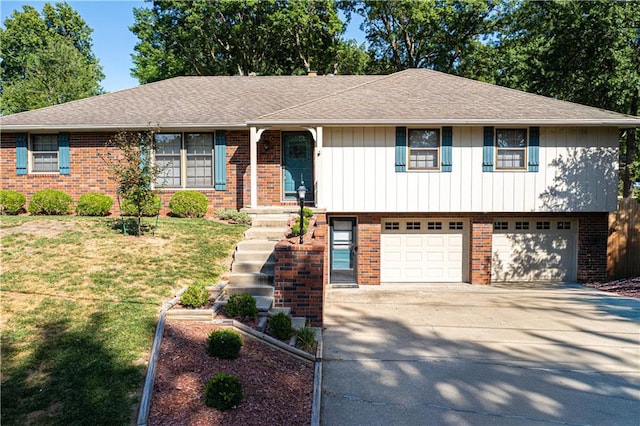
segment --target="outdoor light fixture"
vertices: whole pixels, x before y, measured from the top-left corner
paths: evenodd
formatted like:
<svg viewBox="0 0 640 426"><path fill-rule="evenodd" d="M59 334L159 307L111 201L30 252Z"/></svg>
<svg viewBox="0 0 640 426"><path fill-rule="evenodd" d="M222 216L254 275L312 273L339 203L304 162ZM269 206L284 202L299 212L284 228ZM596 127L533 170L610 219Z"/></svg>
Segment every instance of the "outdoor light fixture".
<svg viewBox="0 0 640 426"><path fill-rule="evenodd" d="M304 185L304 181L301 179L301 185L298 187L297 192L300 205L300 230L299 228L300 234L299 243L303 245L304 225L304 214L303 210L304 208L305 200L307 189Z"/></svg>

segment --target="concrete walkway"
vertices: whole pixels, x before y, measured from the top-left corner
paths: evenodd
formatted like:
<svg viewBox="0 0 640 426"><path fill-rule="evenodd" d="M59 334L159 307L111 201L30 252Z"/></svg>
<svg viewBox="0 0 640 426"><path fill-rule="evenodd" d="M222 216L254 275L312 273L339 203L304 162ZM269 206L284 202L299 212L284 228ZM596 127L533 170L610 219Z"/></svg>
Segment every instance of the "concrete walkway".
<svg viewBox="0 0 640 426"><path fill-rule="evenodd" d="M591 425L640 425L640 300L622 297L575 285L512 285L481 287L464 284L386 285L381 286L328 290L325 311L323 382L321 422L325 425L540 425L548 424Z"/></svg>

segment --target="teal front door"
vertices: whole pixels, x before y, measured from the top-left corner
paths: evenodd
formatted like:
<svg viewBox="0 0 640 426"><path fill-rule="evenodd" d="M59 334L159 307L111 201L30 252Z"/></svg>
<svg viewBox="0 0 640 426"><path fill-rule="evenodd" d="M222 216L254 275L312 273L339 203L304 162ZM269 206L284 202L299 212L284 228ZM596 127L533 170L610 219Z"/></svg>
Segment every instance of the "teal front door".
<svg viewBox="0 0 640 426"><path fill-rule="evenodd" d="M297 200L297 189L304 180L304 185L307 189L306 202L314 201L313 172L313 141L310 135L306 133L283 133L283 155L282 159L283 163L283 194L284 200Z"/></svg>

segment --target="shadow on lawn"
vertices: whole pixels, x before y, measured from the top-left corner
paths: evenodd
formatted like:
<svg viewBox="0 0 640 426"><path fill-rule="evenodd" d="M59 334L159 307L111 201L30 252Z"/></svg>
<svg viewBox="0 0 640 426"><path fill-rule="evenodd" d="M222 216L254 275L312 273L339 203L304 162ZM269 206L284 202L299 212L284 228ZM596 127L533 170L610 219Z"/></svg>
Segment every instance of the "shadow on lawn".
<svg viewBox="0 0 640 426"><path fill-rule="evenodd" d="M143 380L145 369L144 365L136 366L129 360L123 360L105 345L106 330L109 326L106 313L99 312L91 315L89 321L80 329L71 329L71 322L65 319L52 320L39 326L39 345L26 357L17 358L18 346L10 341L11 337L4 335L2 339L3 371L1 401L2 408L1 421L2 425L33 424L93 424L129 424L134 416L132 408L139 397L137 393ZM150 324L151 329L156 325Z"/></svg>

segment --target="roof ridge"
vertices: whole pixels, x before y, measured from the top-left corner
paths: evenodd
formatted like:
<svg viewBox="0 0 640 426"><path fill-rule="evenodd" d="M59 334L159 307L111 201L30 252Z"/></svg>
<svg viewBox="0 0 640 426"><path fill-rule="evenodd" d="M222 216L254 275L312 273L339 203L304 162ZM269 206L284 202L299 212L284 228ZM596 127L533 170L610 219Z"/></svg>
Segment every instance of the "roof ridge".
<svg viewBox="0 0 640 426"><path fill-rule="evenodd" d="M342 94L376 82L389 78L405 71L405 70L397 72L391 74L383 75L378 75L379 78L375 78L369 81L352 86L317 98L310 99L298 104L292 105L288 107L271 112L254 118L248 121L249 122L262 119L267 118L272 115L290 110L304 106L313 102L319 101L333 96ZM366 77L375 77L372 75L363 75ZM325 77L328 78L334 78L332 77Z"/></svg>

